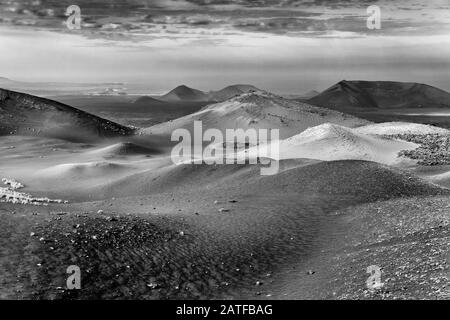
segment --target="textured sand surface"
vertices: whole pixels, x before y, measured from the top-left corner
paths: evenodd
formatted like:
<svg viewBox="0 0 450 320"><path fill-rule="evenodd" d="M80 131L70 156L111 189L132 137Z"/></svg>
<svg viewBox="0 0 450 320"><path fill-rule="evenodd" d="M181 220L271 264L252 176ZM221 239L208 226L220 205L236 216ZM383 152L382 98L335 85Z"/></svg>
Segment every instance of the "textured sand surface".
<svg viewBox="0 0 450 320"><path fill-rule="evenodd" d="M360 133L359 128L354 129L341 126L334 124L326 123L308 129L299 134L275 143L279 143L279 157L275 155L274 159L292 159L305 158L329 161L334 160L364 160L393 165L411 163L415 162L399 156L399 152L403 150L413 150L420 146L415 143L383 137L378 137ZM240 152L240 157L256 157L261 154L272 155L271 150L275 150L273 143L267 147L262 146L250 148L249 150Z"/></svg>

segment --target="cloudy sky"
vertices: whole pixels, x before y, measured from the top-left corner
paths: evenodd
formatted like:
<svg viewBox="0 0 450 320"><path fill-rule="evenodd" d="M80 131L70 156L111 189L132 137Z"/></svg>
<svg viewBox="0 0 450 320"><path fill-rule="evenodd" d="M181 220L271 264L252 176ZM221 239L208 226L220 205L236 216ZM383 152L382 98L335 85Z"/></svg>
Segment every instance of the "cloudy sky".
<svg viewBox="0 0 450 320"><path fill-rule="evenodd" d="M392 80L422 82L450 91L450 0L421 1L409 0L394 1L256 0L18 0L0 0L0 76L23 81L110 82L139 83L152 92L161 92L183 83L203 90L216 89L232 83L250 83L262 88L280 93L297 93L314 89L321 90L342 79ZM81 10L82 21L80 30L67 29L65 11L71 5L78 5ZM381 29L367 29L367 7L371 5L379 5L381 12Z"/></svg>

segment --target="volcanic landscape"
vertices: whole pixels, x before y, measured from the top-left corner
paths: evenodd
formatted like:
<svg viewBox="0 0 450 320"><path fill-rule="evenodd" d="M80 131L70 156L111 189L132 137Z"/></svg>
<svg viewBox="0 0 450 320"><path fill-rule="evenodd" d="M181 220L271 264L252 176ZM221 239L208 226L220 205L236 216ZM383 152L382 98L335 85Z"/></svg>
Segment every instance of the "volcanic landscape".
<svg viewBox="0 0 450 320"><path fill-rule="evenodd" d="M444 116L450 107L450 93L424 84L375 81L341 81L323 92L300 98L283 97L249 85L233 85L220 90L205 92L182 85L161 96L83 95L38 96L0 88L0 299L395 299L449 299L450 195L450 115ZM171 157L173 131L182 128L192 132L194 121L202 121L204 129L279 129L280 137L277 175L260 175L261 164L174 164ZM81 290L70 290L66 287L67 267L78 265L81 271ZM368 266L379 266L382 272L382 287L370 291L366 284ZM258 157L255 145L237 153L247 158ZM418 111L444 115L429 117L410 116Z"/></svg>

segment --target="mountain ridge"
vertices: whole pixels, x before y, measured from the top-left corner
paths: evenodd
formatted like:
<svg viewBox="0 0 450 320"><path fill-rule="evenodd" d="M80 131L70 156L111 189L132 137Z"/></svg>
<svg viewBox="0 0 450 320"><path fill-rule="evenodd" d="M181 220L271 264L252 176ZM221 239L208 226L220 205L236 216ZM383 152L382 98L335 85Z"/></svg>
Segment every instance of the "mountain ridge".
<svg viewBox="0 0 450 320"><path fill-rule="evenodd" d="M183 84L176 87L165 94L156 98L163 101L168 101L172 102L179 101L202 101L219 102L227 100L235 96L253 91L263 91L259 89L252 85L246 84L236 84L227 86L219 90L203 91L189 87Z"/></svg>
<svg viewBox="0 0 450 320"><path fill-rule="evenodd" d="M443 90L426 84L411 82L381 81L342 80L315 96L304 101L319 106L337 110L344 110L348 108L361 109L383 109L406 108L437 108L450 107L450 93Z"/></svg>

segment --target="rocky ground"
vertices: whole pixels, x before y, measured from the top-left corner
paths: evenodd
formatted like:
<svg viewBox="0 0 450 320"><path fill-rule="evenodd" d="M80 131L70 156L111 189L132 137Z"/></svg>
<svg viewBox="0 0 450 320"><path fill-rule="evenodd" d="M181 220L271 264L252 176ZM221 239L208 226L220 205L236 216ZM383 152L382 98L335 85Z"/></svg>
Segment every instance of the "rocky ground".
<svg viewBox="0 0 450 320"><path fill-rule="evenodd" d="M414 150L404 150L399 153L399 155L412 159L417 160L419 165L429 166L440 165L446 165L450 164L450 136L446 135L431 134L423 135L402 134L388 137L396 138L419 144L418 148Z"/></svg>
<svg viewBox="0 0 450 320"><path fill-rule="evenodd" d="M20 182L13 180L15 179L2 178L2 182L7 186L5 187L0 187L0 202L8 202L18 204L46 205L50 203L68 203L68 201L64 201L60 199L53 200L46 197L35 197L27 193L16 191L25 187Z"/></svg>
<svg viewBox="0 0 450 320"><path fill-rule="evenodd" d="M445 300L450 298L450 199L446 197L418 197L376 202L353 207L335 212L336 219L334 226L326 231L328 242L317 250L317 254L308 261L296 266L279 279L273 297L283 299L388 299L440 299ZM366 285L370 275L367 269L372 266L380 269L380 286L372 289Z"/></svg>

